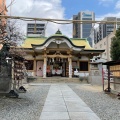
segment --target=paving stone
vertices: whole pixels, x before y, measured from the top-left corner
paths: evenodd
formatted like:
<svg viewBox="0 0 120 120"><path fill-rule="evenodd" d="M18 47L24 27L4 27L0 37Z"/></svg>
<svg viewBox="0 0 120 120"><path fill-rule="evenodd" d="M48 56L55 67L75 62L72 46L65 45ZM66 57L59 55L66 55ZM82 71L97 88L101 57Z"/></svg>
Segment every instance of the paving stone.
<svg viewBox="0 0 120 120"><path fill-rule="evenodd" d="M83 112L69 112L70 119L73 120L100 120L100 118L98 116L97 117L95 113Z"/></svg>
<svg viewBox="0 0 120 120"><path fill-rule="evenodd" d="M79 106L88 107L84 102L78 101L66 101L66 105L69 106Z"/></svg>
<svg viewBox="0 0 120 120"><path fill-rule="evenodd" d="M56 85L51 85L51 87L48 93L48 95L45 103L43 109L42 113L40 117L40 120L46 120L44 119L54 120L52 119L61 120L65 119L75 120L79 119L80 120L100 120L97 116L80 98L74 91L73 93L73 90L66 85L60 85L54 86Z"/></svg>
<svg viewBox="0 0 120 120"><path fill-rule="evenodd" d="M46 106L44 106L43 111L44 112L67 112L67 109L65 105L56 105L52 106L48 105Z"/></svg>
<svg viewBox="0 0 120 120"><path fill-rule="evenodd" d="M39 120L50 120L54 119L58 120L62 120L65 119L63 120L68 120L69 118L68 112L42 112Z"/></svg>
<svg viewBox="0 0 120 120"><path fill-rule="evenodd" d="M71 105L67 105L68 112L92 112L90 113L94 112L88 107L81 106L78 104L75 105L75 104Z"/></svg>
<svg viewBox="0 0 120 120"><path fill-rule="evenodd" d="M47 101L46 100L45 105L65 105L65 102L63 101Z"/></svg>

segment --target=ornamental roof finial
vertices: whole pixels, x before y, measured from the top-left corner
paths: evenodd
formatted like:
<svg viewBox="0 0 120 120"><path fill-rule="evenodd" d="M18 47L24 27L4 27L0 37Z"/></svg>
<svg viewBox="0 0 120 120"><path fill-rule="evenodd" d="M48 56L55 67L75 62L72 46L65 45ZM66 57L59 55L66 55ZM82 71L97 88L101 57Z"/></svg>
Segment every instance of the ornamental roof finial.
<svg viewBox="0 0 120 120"><path fill-rule="evenodd" d="M54 34L62 34L60 30L58 28L58 31Z"/></svg>

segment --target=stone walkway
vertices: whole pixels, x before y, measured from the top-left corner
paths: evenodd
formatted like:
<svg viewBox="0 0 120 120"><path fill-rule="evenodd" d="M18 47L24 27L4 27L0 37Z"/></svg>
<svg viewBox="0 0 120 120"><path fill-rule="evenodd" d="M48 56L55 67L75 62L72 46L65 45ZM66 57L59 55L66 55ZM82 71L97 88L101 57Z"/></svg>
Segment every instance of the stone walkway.
<svg viewBox="0 0 120 120"><path fill-rule="evenodd" d="M71 88L64 84L52 84L48 93L48 95L47 97L39 120L100 120L100 118L85 104L81 99Z"/></svg>

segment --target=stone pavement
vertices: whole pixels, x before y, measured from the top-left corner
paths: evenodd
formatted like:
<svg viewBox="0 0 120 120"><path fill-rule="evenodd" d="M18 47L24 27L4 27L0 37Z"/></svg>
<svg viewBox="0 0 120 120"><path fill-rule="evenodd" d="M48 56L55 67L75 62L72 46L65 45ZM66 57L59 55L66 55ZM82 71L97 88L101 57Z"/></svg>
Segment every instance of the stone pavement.
<svg viewBox="0 0 120 120"><path fill-rule="evenodd" d="M64 84L52 84L48 93L48 95L47 97L39 120L100 120L100 118L85 104L82 100L68 85Z"/></svg>

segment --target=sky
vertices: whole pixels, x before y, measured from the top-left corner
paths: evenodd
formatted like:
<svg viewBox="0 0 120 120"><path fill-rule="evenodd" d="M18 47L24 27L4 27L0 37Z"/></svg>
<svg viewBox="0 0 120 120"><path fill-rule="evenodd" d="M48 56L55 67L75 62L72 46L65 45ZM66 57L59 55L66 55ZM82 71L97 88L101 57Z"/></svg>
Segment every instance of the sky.
<svg viewBox="0 0 120 120"><path fill-rule="evenodd" d="M76 14L80 11L91 11L95 12L96 18L97 20L97 18L101 18L103 16L107 16L109 14L115 14L115 15L119 12L120 8L120 0L63 0L62 3L62 5L65 9L65 16L66 18L70 18L72 15Z"/></svg>
<svg viewBox="0 0 120 120"><path fill-rule="evenodd" d="M14 4L11 7L11 15L16 16L36 17L41 18L46 18L65 19L72 19L72 16L78 14L78 12L83 11L91 11L95 12L95 19L97 20L101 20L105 17L111 16L120 17L120 0L15 0ZM50 23L45 22L46 26L46 36L49 36L53 34L59 29L61 30L63 34L69 37L72 37L72 24L68 25L61 25ZM26 23L24 22L18 22L18 23L25 32L26 29ZM11 0L6 0L7 4L7 6L9 5ZM10 15L10 6L8 9L8 15Z"/></svg>

